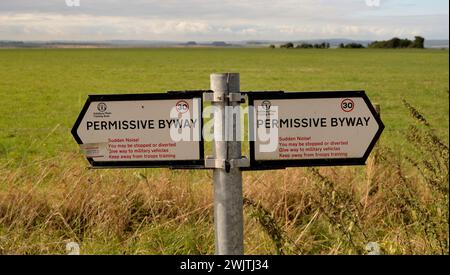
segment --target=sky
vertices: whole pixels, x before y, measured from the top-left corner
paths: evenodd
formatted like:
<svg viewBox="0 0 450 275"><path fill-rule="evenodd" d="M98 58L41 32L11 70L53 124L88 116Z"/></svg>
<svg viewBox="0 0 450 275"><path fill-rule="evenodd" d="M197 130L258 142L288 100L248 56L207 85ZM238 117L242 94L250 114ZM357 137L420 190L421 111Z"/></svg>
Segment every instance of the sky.
<svg viewBox="0 0 450 275"><path fill-rule="evenodd" d="M143 40L172 41L206 41L279 40L298 40L336 38L345 38L359 40L372 40L389 39L393 37L410 38L420 35L428 39L449 39L449 0L237 0L75 0L0 0L0 40L22 40L26 41L43 40Z"/></svg>

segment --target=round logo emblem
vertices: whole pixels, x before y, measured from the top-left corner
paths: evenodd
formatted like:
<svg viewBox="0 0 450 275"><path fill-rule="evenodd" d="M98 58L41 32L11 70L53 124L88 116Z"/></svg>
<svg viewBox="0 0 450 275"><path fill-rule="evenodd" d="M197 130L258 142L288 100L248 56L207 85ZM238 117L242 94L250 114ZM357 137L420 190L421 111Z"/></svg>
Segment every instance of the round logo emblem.
<svg viewBox="0 0 450 275"><path fill-rule="evenodd" d="M107 105L104 103L99 103L97 106L98 111L103 113L104 112L107 110Z"/></svg>
<svg viewBox="0 0 450 275"><path fill-rule="evenodd" d="M266 100L267 101L263 101L261 105L262 107L265 111L269 111L271 108L271 102Z"/></svg>

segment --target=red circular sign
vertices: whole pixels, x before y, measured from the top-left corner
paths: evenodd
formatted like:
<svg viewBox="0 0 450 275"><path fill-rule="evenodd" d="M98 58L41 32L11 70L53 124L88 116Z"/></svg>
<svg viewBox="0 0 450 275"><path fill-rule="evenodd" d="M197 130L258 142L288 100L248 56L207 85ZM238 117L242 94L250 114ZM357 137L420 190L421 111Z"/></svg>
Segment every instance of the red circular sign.
<svg viewBox="0 0 450 275"><path fill-rule="evenodd" d="M176 107L177 111L182 114L183 114L189 111L189 104L185 101L179 101L178 103L177 101Z"/></svg>
<svg viewBox="0 0 450 275"><path fill-rule="evenodd" d="M355 106L355 104L353 100L351 99L346 99L341 102L341 109L345 112L352 112L354 110Z"/></svg>

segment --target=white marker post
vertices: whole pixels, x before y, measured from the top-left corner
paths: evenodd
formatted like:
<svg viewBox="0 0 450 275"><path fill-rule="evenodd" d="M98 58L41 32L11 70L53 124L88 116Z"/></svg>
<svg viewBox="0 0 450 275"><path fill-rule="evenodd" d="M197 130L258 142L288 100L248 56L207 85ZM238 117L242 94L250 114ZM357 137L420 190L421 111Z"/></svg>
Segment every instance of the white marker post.
<svg viewBox="0 0 450 275"><path fill-rule="evenodd" d="M216 108L214 116L214 135L215 139L214 152L215 163L223 164L225 165L216 165L214 172L214 207L216 255L242 255L244 251L243 248L243 206L242 173L238 165L234 165L241 159L241 143L238 136L238 130L240 126L240 114L238 113L231 117L227 113L227 106L239 106L241 97L240 90L240 78L239 74L211 74L211 88L214 97L213 104ZM226 122L227 120L233 124L228 130L232 130L232 140L227 139L226 134Z"/></svg>

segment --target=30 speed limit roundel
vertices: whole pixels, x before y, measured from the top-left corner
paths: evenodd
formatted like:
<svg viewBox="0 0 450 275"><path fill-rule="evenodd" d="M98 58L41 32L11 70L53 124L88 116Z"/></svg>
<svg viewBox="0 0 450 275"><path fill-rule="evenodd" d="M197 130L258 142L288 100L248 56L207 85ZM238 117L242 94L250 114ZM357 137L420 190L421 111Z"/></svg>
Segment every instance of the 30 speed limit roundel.
<svg viewBox="0 0 450 275"><path fill-rule="evenodd" d="M187 113L189 110L189 104L185 101L184 100L182 101L177 102L176 107L177 111L182 114Z"/></svg>
<svg viewBox="0 0 450 275"><path fill-rule="evenodd" d="M348 113L353 111L355 107L355 102L351 99L346 99L341 102L341 107L343 111Z"/></svg>

